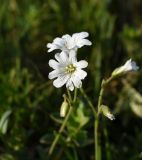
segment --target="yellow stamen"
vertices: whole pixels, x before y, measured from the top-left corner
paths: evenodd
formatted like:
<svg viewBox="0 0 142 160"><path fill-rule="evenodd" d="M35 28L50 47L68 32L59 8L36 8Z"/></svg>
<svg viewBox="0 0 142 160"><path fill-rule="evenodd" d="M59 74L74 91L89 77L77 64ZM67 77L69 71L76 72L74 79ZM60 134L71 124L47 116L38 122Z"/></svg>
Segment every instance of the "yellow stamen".
<svg viewBox="0 0 142 160"><path fill-rule="evenodd" d="M73 73L76 69L76 68L73 64L69 64L66 68L66 72L69 73Z"/></svg>

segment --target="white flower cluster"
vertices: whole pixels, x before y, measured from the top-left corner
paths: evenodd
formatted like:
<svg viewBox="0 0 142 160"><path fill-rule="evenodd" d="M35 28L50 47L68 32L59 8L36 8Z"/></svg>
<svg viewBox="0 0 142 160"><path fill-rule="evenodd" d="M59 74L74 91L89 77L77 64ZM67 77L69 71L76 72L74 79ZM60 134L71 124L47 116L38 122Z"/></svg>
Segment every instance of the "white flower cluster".
<svg viewBox="0 0 142 160"><path fill-rule="evenodd" d="M73 91L75 87L79 89L82 85L81 79L82 81L87 75L87 73L83 70L82 69L87 67L88 66L88 62L84 60L78 61L77 60L77 49L82 47L82 46L86 45L90 46L92 43L87 39L86 38L89 34L86 32L82 32L80 33L76 33L71 36L67 34L62 36L61 38L55 38L52 43L48 43L47 46L47 48L49 48L48 52L50 52L56 50L56 49L61 50L61 52L55 54L55 58L56 60L51 59L49 62L49 66L53 68L54 69L53 71L49 73L49 79L52 79L57 78L53 81L53 85L58 88L59 88L66 84L66 86L69 90Z"/></svg>

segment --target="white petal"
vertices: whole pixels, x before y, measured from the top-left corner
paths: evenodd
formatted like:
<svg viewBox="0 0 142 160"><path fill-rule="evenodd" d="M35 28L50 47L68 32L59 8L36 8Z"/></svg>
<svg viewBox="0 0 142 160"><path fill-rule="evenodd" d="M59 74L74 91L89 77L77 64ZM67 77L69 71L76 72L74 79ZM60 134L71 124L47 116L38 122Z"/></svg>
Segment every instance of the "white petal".
<svg viewBox="0 0 142 160"><path fill-rule="evenodd" d="M47 46L48 49L49 47L48 52L50 52L54 50L59 48L54 44L50 43L48 43Z"/></svg>
<svg viewBox="0 0 142 160"><path fill-rule="evenodd" d="M80 38L85 38L89 36L88 32L80 32Z"/></svg>
<svg viewBox="0 0 142 160"><path fill-rule="evenodd" d="M78 39L82 39L85 38L89 36L88 32L82 32L78 33L73 34L72 38L73 37Z"/></svg>
<svg viewBox="0 0 142 160"><path fill-rule="evenodd" d="M47 48L51 48L52 47L52 43L48 43L47 46Z"/></svg>
<svg viewBox="0 0 142 160"><path fill-rule="evenodd" d="M130 60L126 61L126 63L122 66L124 70L128 71L132 69L131 62L133 60L129 59Z"/></svg>
<svg viewBox="0 0 142 160"><path fill-rule="evenodd" d="M64 51L60 52L62 53L56 53L55 56L56 61L57 60L61 67L62 66L63 67L67 65L65 64L67 64L69 60L68 55L69 54Z"/></svg>
<svg viewBox="0 0 142 160"><path fill-rule="evenodd" d="M89 34L86 32L82 32L80 33L73 34L73 36L72 36L74 40L74 44L75 43L77 48L80 48L85 45L91 45L92 43L88 40L84 38L88 37Z"/></svg>
<svg viewBox="0 0 142 160"><path fill-rule="evenodd" d="M58 69L60 66L60 64L56 61L52 59L50 60L49 61L49 66L53 68L54 69Z"/></svg>
<svg viewBox="0 0 142 160"><path fill-rule="evenodd" d="M68 34L64 35L61 37L67 41L70 40L71 36Z"/></svg>
<svg viewBox="0 0 142 160"><path fill-rule="evenodd" d="M132 63L132 67L134 71L137 71L139 69L139 65L138 67L134 61Z"/></svg>
<svg viewBox="0 0 142 160"><path fill-rule="evenodd" d="M77 53L73 50L72 49L69 53L69 62L72 63L72 64L77 62Z"/></svg>
<svg viewBox="0 0 142 160"><path fill-rule="evenodd" d="M75 40L74 42L74 38L71 37L67 42L67 47L70 51L70 49L74 49L76 45Z"/></svg>
<svg viewBox="0 0 142 160"><path fill-rule="evenodd" d="M139 68L136 64L135 62L130 59L127 61L126 62L122 67L125 72L127 71L131 71L134 70L135 71L139 69Z"/></svg>
<svg viewBox="0 0 142 160"><path fill-rule="evenodd" d="M53 43L59 46L59 50L61 46L62 47L63 47L65 42L62 38L58 38L54 39Z"/></svg>
<svg viewBox="0 0 142 160"><path fill-rule="evenodd" d="M78 79L78 77L74 75L74 76L71 77L74 85L76 88L80 88L82 86L82 82L81 81L79 77Z"/></svg>
<svg viewBox="0 0 142 160"><path fill-rule="evenodd" d="M92 45L91 41L90 41L86 39L82 39L77 41L76 40L76 45L80 48L85 45L89 45L88 46Z"/></svg>
<svg viewBox="0 0 142 160"><path fill-rule="evenodd" d="M56 53L55 55L55 59L61 64L64 66L66 64L68 57L67 59L67 54L65 53L60 54L62 53Z"/></svg>
<svg viewBox="0 0 142 160"><path fill-rule="evenodd" d="M81 79L81 80L85 78L87 76L87 72L83 71L85 70L77 69L77 72L76 70L75 75Z"/></svg>
<svg viewBox="0 0 142 160"><path fill-rule="evenodd" d="M59 56L61 61L61 62L66 63L68 62L69 58L68 59L68 54L66 52L62 51Z"/></svg>
<svg viewBox="0 0 142 160"><path fill-rule="evenodd" d="M47 46L47 48L52 48L53 43L52 45L52 43L48 43Z"/></svg>
<svg viewBox="0 0 142 160"><path fill-rule="evenodd" d="M47 48L49 48L48 52L50 52L56 49L62 49L64 46L65 41L61 38L58 38L58 37L54 39L53 42L54 43L49 43L47 44Z"/></svg>
<svg viewBox="0 0 142 160"><path fill-rule="evenodd" d="M61 61L60 57L60 53L56 53L55 55L55 59L59 62Z"/></svg>
<svg viewBox="0 0 142 160"><path fill-rule="evenodd" d="M108 118L111 120L115 120L115 118L113 114L109 113L107 113L106 116Z"/></svg>
<svg viewBox="0 0 142 160"><path fill-rule="evenodd" d="M65 48L63 49L68 50L69 50L74 48L76 44L75 45L74 39L69 35L67 34L61 37L65 40Z"/></svg>
<svg viewBox="0 0 142 160"><path fill-rule="evenodd" d="M130 59L126 61L124 65L125 67L125 65L129 65L131 63L132 59Z"/></svg>
<svg viewBox="0 0 142 160"><path fill-rule="evenodd" d="M49 73L48 77L49 79L53 79L59 76L60 74L61 76L61 72L58 70L53 70L53 71Z"/></svg>
<svg viewBox="0 0 142 160"><path fill-rule="evenodd" d="M66 84L66 88L67 88L72 91L74 90L74 86L71 79L72 78L68 79L68 80Z"/></svg>
<svg viewBox="0 0 142 160"><path fill-rule="evenodd" d="M82 60L76 63L76 67L81 69L82 68L86 68L88 66L88 62L84 60Z"/></svg>
<svg viewBox="0 0 142 160"><path fill-rule="evenodd" d="M59 88L63 86L67 81L69 78L69 76L67 75L63 75L65 76L60 76L55 80L53 81L53 85L57 88Z"/></svg>

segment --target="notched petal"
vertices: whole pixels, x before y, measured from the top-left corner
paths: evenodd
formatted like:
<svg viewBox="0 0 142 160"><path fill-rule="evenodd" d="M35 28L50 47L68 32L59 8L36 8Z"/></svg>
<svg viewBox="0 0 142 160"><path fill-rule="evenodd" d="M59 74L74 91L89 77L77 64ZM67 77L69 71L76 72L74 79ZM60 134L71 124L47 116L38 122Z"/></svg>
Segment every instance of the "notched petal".
<svg viewBox="0 0 142 160"><path fill-rule="evenodd" d="M60 65L58 62L52 59L50 60L49 61L49 66L53 68L54 69L58 69Z"/></svg>
<svg viewBox="0 0 142 160"><path fill-rule="evenodd" d="M53 79L57 77L58 77L60 72L57 70L53 70L55 71L50 72L48 76L49 79Z"/></svg>
<svg viewBox="0 0 142 160"><path fill-rule="evenodd" d="M57 88L59 88L63 86L67 81L69 77L65 75L63 76L61 76L57 78L57 79L53 81L53 85Z"/></svg>
<svg viewBox="0 0 142 160"><path fill-rule="evenodd" d="M84 60L82 60L76 63L77 67L81 69L82 68L86 68L88 66L88 62Z"/></svg>

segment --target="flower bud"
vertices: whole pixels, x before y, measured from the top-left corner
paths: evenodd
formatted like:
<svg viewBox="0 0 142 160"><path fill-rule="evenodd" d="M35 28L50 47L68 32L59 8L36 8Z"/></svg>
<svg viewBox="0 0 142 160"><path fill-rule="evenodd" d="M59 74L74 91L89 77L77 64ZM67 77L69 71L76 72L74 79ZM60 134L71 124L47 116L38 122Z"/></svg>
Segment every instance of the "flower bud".
<svg viewBox="0 0 142 160"><path fill-rule="evenodd" d="M109 107L104 105L101 105L101 111L103 114L105 116L111 120L114 120L116 118L114 116L110 111Z"/></svg>
<svg viewBox="0 0 142 160"><path fill-rule="evenodd" d="M60 110L60 117L65 117L68 109L68 103L64 95L64 100L61 105Z"/></svg>
<svg viewBox="0 0 142 160"><path fill-rule="evenodd" d="M136 71L140 68L136 65L136 63L130 59L127 61L126 62L123 66L122 66L115 69L112 73L112 77L114 77L122 75L130 71Z"/></svg>

